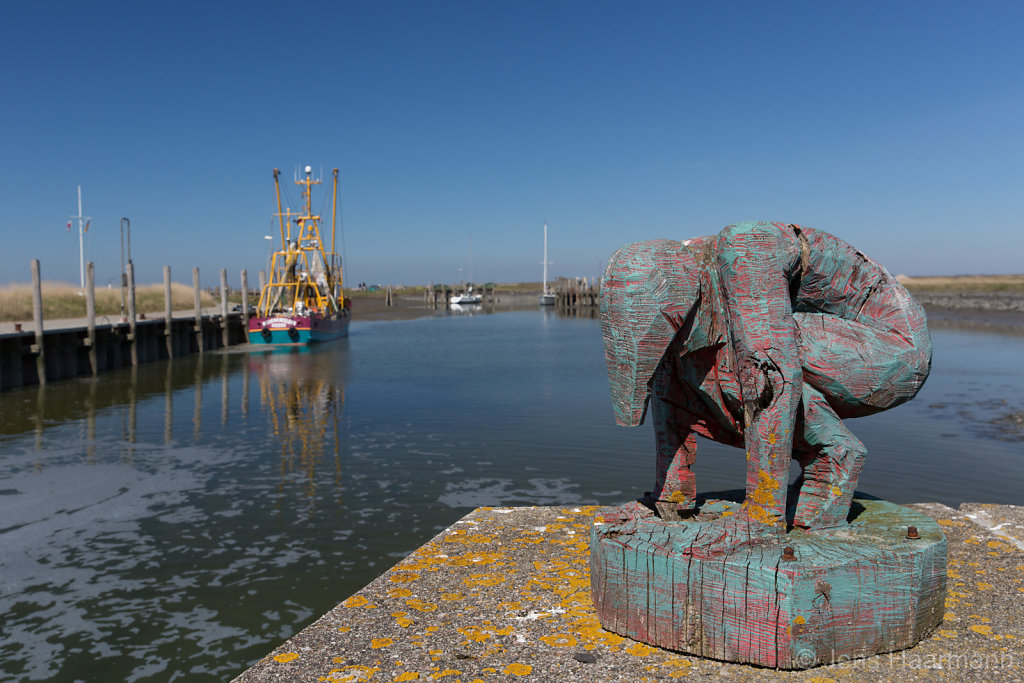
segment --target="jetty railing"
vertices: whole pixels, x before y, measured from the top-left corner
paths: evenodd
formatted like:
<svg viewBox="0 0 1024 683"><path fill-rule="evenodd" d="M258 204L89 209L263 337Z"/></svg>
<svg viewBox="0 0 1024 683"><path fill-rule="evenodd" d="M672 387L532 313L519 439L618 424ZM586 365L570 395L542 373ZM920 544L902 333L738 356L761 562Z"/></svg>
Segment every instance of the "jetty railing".
<svg viewBox="0 0 1024 683"><path fill-rule="evenodd" d="M13 324L13 331L0 333L0 390L4 390L84 375L95 375L103 371L246 343L249 312L246 270L241 271L242 306L239 312L228 312L227 269L220 271L220 313L203 312L198 268L193 268L194 314L174 316L171 294L171 272L169 266L164 266L164 309L162 318L146 320L146 312L137 312L133 264L127 263L127 312L115 322L97 323L94 264L89 261L86 271L86 315L84 319L61 320L59 325L47 330L44 325L40 261L31 260L33 332L22 331L20 323Z"/></svg>

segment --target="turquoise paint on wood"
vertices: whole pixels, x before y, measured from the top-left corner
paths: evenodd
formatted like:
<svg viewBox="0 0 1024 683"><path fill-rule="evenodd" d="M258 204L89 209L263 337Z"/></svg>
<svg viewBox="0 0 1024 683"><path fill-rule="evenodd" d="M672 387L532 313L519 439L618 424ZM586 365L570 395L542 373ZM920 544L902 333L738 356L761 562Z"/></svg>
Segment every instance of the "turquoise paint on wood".
<svg viewBox="0 0 1024 683"><path fill-rule="evenodd" d="M802 668L902 649L913 645L942 621L946 587L946 539L936 523L927 516L889 502L862 497L855 498L852 522L841 527L813 531L793 529L779 542L752 543L725 553L711 551L707 531L716 527L711 523L739 510L743 494L702 500L700 517L689 521L664 521L638 502L626 504L596 517L591 533L592 596L600 621L606 629L643 642L691 654L782 669ZM920 539L907 539L908 526L916 526ZM793 547L795 559L782 558L786 545Z"/></svg>

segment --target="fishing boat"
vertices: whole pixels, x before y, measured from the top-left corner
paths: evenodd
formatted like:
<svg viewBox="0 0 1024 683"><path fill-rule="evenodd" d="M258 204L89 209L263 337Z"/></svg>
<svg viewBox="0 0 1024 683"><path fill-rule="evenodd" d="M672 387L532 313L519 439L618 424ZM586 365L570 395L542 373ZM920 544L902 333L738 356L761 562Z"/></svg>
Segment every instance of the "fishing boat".
<svg viewBox="0 0 1024 683"><path fill-rule="evenodd" d="M544 245L543 268L543 272L542 291L539 297L539 304L543 306L553 305L557 302L555 293L549 290L547 282L548 272L547 232L547 224L545 221L544 226Z"/></svg>
<svg viewBox="0 0 1024 683"><path fill-rule="evenodd" d="M262 289L255 316L248 320L248 337L251 344L295 345L326 341L347 336L350 319L350 301L344 295L342 288L342 262L335 250L337 211L338 169L333 170L333 204L330 251L326 250L321 229L321 216L312 213L312 187L323 181L313 178L311 166L305 166L305 178L297 178L294 183L301 187L303 210L294 213L289 209L282 211L279 170L273 169L281 236L281 248L272 254L267 281Z"/></svg>

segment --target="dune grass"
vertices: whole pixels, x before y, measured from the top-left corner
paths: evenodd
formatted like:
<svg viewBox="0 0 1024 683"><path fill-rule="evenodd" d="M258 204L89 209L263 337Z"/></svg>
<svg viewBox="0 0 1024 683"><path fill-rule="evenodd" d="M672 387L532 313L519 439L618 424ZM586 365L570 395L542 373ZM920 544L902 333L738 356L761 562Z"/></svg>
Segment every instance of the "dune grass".
<svg viewBox="0 0 1024 683"><path fill-rule="evenodd" d="M41 286L44 319L82 318L86 316L86 297L79 287L64 282L44 281ZM33 317L32 290L31 285L26 283L13 283L0 288L0 321L31 321ZM136 312L141 313L161 313L164 309L164 284L136 286ZM121 292L119 288L97 288L95 295L97 316L119 315L121 310ZM193 287L179 283L171 283L172 309L177 310L188 310L194 306ZM202 291L201 302L204 307L213 306L218 303L208 292Z"/></svg>
<svg viewBox="0 0 1024 683"><path fill-rule="evenodd" d="M1005 293L1024 292L1024 275L1013 274L1009 275L975 275L953 276L927 276L901 277L900 280L906 288L912 291L933 291L972 292L998 292Z"/></svg>

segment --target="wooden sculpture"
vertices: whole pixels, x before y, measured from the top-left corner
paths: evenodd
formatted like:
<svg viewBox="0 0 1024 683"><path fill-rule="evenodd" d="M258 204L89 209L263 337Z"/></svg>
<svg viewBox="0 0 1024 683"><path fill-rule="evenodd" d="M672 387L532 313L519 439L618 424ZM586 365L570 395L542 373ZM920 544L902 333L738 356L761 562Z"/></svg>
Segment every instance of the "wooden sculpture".
<svg viewBox="0 0 1024 683"><path fill-rule="evenodd" d="M595 523L592 548L595 601L604 626L648 642L715 657L782 667L804 666L842 656L871 654L914 644L941 614L946 552L943 536L926 518L912 516L919 533L908 549L904 509L881 501L858 503L866 513L851 530L847 522L866 449L841 420L889 409L914 397L929 374L932 351L923 310L886 270L840 239L814 228L752 221L730 226L717 235L684 241L657 240L626 245L612 257L602 282L601 306L605 352L617 422L627 425L641 424L649 407L654 422L657 462L654 488L642 504L626 505ZM854 612L876 597L871 586L856 588L867 566L915 569L913 595L895 599L907 628L837 648L836 619L862 619L835 607L845 590L824 578L854 582ZM745 495L734 501L698 498L693 472L697 435L745 449L747 463ZM708 636L708 614L680 625L673 608L639 607L637 590L667 590L691 608L695 597L710 604L712 585L718 601L743 599L753 612L720 609L719 639ZM800 615L798 624L778 621L797 606L798 588L779 595L780 577L799 581L808 561L823 593L810 591L806 607L817 611L818 632L806 626L813 615ZM787 501L790 459L797 461L802 471ZM832 646L803 642L821 636L821 629L831 629ZM901 600L916 614L924 601L926 617L905 620ZM856 561L827 556L846 543ZM898 548L881 541L859 548L866 537L891 538ZM685 563L685 580L665 578ZM708 580L694 580L695 561ZM786 549L797 563L783 560ZM720 585L710 575L722 571ZM829 617L820 613L827 601Z"/></svg>

